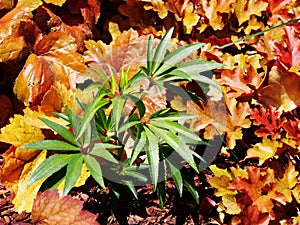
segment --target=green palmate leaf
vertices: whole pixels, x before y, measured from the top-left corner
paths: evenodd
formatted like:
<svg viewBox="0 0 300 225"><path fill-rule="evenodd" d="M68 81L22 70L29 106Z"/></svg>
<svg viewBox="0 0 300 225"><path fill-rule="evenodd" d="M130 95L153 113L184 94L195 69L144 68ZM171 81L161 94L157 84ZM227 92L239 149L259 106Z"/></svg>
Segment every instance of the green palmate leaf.
<svg viewBox="0 0 300 225"><path fill-rule="evenodd" d="M42 121L49 127L54 131L56 132L71 143L77 146L79 146L79 144L76 140L73 134L67 129L63 126L57 123L51 121L45 118L38 117Z"/></svg>
<svg viewBox="0 0 300 225"><path fill-rule="evenodd" d="M95 114L100 108L105 107L110 104L110 101L108 100L103 100L103 97L107 94L105 93L99 93L92 102L92 103L88 105L84 114L83 120L81 126L81 128L76 138L78 140L83 134L88 127L88 125L91 121L93 118Z"/></svg>
<svg viewBox="0 0 300 225"><path fill-rule="evenodd" d="M105 188L104 180L102 174L102 170L100 164L95 158L94 156L90 155L84 155L84 161L92 176L99 185L103 188Z"/></svg>
<svg viewBox="0 0 300 225"><path fill-rule="evenodd" d="M176 64L184 59L190 55L201 47L205 45L205 43L194 43L196 44L192 44L185 46L183 46L177 49L166 56L161 67L156 71L154 75L158 76L166 71L171 68L175 66Z"/></svg>
<svg viewBox="0 0 300 225"><path fill-rule="evenodd" d="M180 196L181 197L182 197L183 187L183 182L180 170L175 167L171 162L166 159L167 162L170 168L172 177L174 181Z"/></svg>
<svg viewBox="0 0 300 225"><path fill-rule="evenodd" d="M69 163L73 158L77 156L77 154L54 154L48 158L40 165L38 167L34 172L29 181L28 186L32 185L32 184L41 179L45 178L50 175L58 171Z"/></svg>
<svg viewBox="0 0 300 225"><path fill-rule="evenodd" d="M65 195L67 195L69 192L74 186L77 181L79 176L80 176L82 167L83 160L83 156L81 153L79 154L74 155L68 163L67 167L66 176L63 193Z"/></svg>
<svg viewBox="0 0 300 225"><path fill-rule="evenodd" d="M150 123L155 126L158 127L164 128L172 131L175 133L179 133L179 136L183 136L189 140L190 141L193 143L197 144L206 143L202 141L200 137L190 130L184 126L176 122L165 120L157 120L153 119Z"/></svg>
<svg viewBox="0 0 300 225"><path fill-rule="evenodd" d="M159 154L158 137L153 133L146 127L144 127L146 136L148 141L148 149L146 149L146 153L149 164L150 174L153 185L153 189L155 190L157 185L159 172Z"/></svg>
<svg viewBox="0 0 300 225"><path fill-rule="evenodd" d="M193 150L192 152L189 148L180 137L176 136L175 134L170 131L165 130L157 127L151 124L148 124L149 129L163 140L181 156L184 160L188 162L193 169L197 172L199 172L197 167L194 161L193 154L194 156Z"/></svg>
<svg viewBox="0 0 300 225"><path fill-rule="evenodd" d="M161 40L156 49L155 52L153 59L152 66L151 68L147 68L150 69L150 73L152 73L154 74L161 64L165 56L168 46L170 42L170 41L174 28L172 27L171 29L167 31L167 32Z"/></svg>
<svg viewBox="0 0 300 225"><path fill-rule="evenodd" d="M76 151L80 151L80 147L75 146L65 142L58 140L44 140L40 141L28 144L21 147L20 149L29 149L46 150L59 150Z"/></svg>
<svg viewBox="0 0 300 225"><path fill-rule="evenodd" d="M147 147L146 142L147 144L147 137L145 132L144 130L140 132L138 138L136 138L133 148L132 157L131 155L130 165L132 165L137 158L140 153Z"/></svg>
<svg viewBox="0 0 300 225"><path fill-rule="evenodd" d="M153 45L152 40L152 35L150 35L148 40L147 53L147 68L151 71L152 71L153 59L153 48L152 43Z"/></svg>
<svg viewBox="0 0 300 225"><path fill-rule="evenodd" d="M123 146L112 145L114 144L102 143L98 143L94 144L89 153L89 154L98 156L104 159L113 163L118 163L118 159L117 161L113 156L107 149L113 149L120 148Z"/></svg>

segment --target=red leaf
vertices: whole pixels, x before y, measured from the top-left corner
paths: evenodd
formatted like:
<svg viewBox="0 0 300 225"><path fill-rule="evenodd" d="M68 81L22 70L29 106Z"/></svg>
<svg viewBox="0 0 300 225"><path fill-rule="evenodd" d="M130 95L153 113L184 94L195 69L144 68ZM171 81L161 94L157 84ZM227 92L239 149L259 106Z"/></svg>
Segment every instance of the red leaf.
<svg viewBox="0 0 300 225"><path fill-rule="evenodd" d="M253 124L261 127L256 131L255 130L255 134L259 137L268 138L266 137L270 136L274 139L282 137L281 136L280 132L282 120L278 117L280 117L280 115L278 111L277 112L275 107L269 106L269 108L265 107L261 107L260 109L255 108L250 110L250 118L254 119Z"/></svg>

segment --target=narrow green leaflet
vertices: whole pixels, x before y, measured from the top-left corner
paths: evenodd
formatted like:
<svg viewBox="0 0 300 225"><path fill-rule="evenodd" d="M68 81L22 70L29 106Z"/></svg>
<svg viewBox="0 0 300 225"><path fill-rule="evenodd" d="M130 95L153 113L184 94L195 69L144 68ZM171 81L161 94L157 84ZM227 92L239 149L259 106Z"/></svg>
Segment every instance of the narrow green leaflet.
<svg viewBox="0 0 300 225"><path fill-rule="evenodd" d="M153 119L150 123L155 126L158 127L164 128L172 131L175 133L179 132L179 136L183 136L191 141L196 144L204 143L206 143L202 141L200 137L190 130L184 126L176 122L166 120L162 121L163 120L157 120ZM191 143L190 141L189 143Z"/></svg>
<svg viewBox="0 0 300 225"><path fill-rule="evenodd" d="M181 197L182 197L183 187L183 182L180 170L175 167L170 161L166 159L167 162L169 166L171 171L171 175L174 181L180 196Z"/></svg>
<svg viewBox="0 0 300 225"><path fill-rule="evenodd" d="M82 167L83 160L83 156L80 152L80 154L77 154L72 157L67 166L66 176L63 193L65 195L67 195L69 192L74 186L77 181L79 176L80 176Z"/></svg>
<svg viewBox="0 0 300 225"><path fill-rule="evenodd" d="M153 70L151 70L153 63L153 52L152 39L152 35L150 35L148 40L147 53L147 68L151 71Z"/></svg>
<svg viewBox="0 0 300 225"><path fill-rule="evenodd" d="M133 126L141 123L141 121L130 121L132 122L127 122L123 123L119 129L119 131L117 132L121 133L126 130L132 127Z"/></svg>
<svg viewBox="0 0 300 225"><path fill-rule="evenodd" d="M188 174L185 170L183 173L184 181L184 183L187 188L192 195L195 200L197 203L198 205L199 203L199 194L197 190L196 191L196 187L193 179L190 174Z"/></svg>
<svg viewBox="0 0 300 225"><path fill-rule="evenodd" d="M120 148L123 146L112 145L114 144L100 143L96 143L92 148L89 153L89 154L98 156L104 159L114 163L118 163L118 159L117 161L113 156L107 149L111 149Z"/></svg>
<svg viewBox="0 0 300 225"><path fill-rule="evenodd" d="M157 69L158 69L162 62L164 57L165 57L166 52L174 29L174 27L170 28L161 40L156 49L155 52L153 59L152 67L150 68L148 68L150 73L155 73Z"/></svg>
<svg viewBox="0 0 300 225"><path fill-rule="evenodd" d="M134 185L132 181L130 180L122 180L122 183L126 185L132 193L137 200L138 198L137 193Z"/></svg>
<svg viewBox="0 0 300 225"><path fill-rule="evenodd" d="M84 161L92 176L99 185L103 188L105 188L104 180L102 174L102 170L99 162L91 155L84 155Z"/></svg>
<svg viewBox="0 0 300 225"><path fill-rule="evenodd" d="M67 129L63 126L57 123L51 121L45 118L38 117L42 121L49 127L60 135L71 143L77 146L79 146L79 144L76 140L73 134Z"/></svg>
<svg viewBox="0 0 300 225"><path fill-rule="evenodd" d="M154 133L156 134L178 153L184 160L188 162L193 169L197 172L199 172L197 167L194 161L193 154L193 153L189 148L183 141L182 139L181 139L173 133L169 131L159 128L151 124L148 124L149 129Z"/></svg>
<svg viewBox="0 0 300 225"><path fill-rule="evenodd" d="M122 115L125 103L126 103L126 99L122 98L114 98L112 101L112 122L115 126L115 130L118 131L119 129L119 125Z"/></svg>
<svg viewBox="0 0 300 225"><path fill-rule="evenodd" d="M75 146L65 142L58 140L44 140L40 141L28 144L21 147L20 149L29 149L46 150L59 150L76 151L80 151L80 147Z"/></svg>
<svg viewBox="0 0 300 225"><path fill-rule="evenodd" d="M69 163L72 158L77 156L77 154L54 154L48 158L40 165L38 167L34 172L29 181L28 186L32 185L34 183L39 180L48 176L58 171Z"/></svg>
<svg viewBox="0 0 300 225"><path fill-rule="evenodd" d="M140 116L141 119L144 116L146 109L144 104L142 100L141 99L136 97L132 95L129 95L129 97L137 108L138 108Z"/></svg>
<svg viewBox="0 0 300 225"><path fill-rule="evenodd" d="M144 130L140 132L140 134L139 138L136 138L133 148L132 157L131 155L130 165L132 165L140 153L147 147L146 142L147 144L147 139L145 131Z"/></svg>
<svg viewBox="0 0 300 225"><path fill-rule="evenodd" d="M151 121L177 121L190 119L195 118L195 115L183 113L174 112L170 112L172 113L162 114L157 116L153 118L152 116Z"/></svg>
<svg viewBox="0 0 300 225"><path fill-rule="evenodd" d="M163 62L163 65L156 71L154 75L158 76L166 71L171 68L175 66L176 64L184 59L200 48L206 44L204 43L194 43L196 44L192 44L185 46L183 46L177 49L166 56Z"/></svg>
<svg viewBox="0 0 300 225"><path fill-rule="evenodd" d="M191 60L189 61L183 62L182 64L178 65L178 67L174 70L180 70L188 74L198 74L202 72L210 71L221 67L225 65L225 64L218 63L210 61L202 60Z"/></svg>
<svg viewBox="0 0 300 225"><path fill-rule="evenodd" d="M144 127L146 136L148 141L148 149L146 149L146 153L149 164L150 174L153 185L153 189L155 190L157 185L159 172L159 154L158 137L153 133L146 127Z"/></svg>
<svg viewBox="0 0 300 225"><path fill-rule="evenodd" d="M82 122L80 131L77 136L77 140L82 136L86 129L87 129L88 125L93 118L95 114L98 110L99 109L108 105L111 102L108 100L103 100L103 98L106 94L107 93L102 93L95 97L95 98L92 103L88 105L84 114L83 120Z"/></svg>

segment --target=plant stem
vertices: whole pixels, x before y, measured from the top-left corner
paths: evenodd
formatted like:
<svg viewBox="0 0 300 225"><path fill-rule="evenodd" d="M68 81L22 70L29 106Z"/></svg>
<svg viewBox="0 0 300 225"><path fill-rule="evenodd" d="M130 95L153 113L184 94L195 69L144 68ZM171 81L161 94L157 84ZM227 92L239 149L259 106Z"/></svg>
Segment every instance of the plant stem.
<svg viewBox="0 0 300 225"><path fill-rule="evenodd" d="M218 47L219 49L223 49L230 46L244 41L260 35L270 31L281 27L290 24L297 22L300 20L300 18L292 20L291 20L282 24L275 26L259 32L245 37L243 38L232 42Z"/></svg>

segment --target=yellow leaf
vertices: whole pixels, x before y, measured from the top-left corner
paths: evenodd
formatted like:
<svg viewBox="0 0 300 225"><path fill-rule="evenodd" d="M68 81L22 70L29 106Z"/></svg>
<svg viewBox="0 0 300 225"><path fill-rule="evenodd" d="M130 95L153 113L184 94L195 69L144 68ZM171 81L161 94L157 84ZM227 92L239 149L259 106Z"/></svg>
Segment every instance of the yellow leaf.
<svg viewBox="0 0 300 225"><path fill-rule="evenodd" d="M279 142L275 140L271 140L266 138L264 138L262 142L263 143L256 143L252 148L248 149L247 154L247 158L257 158L259 159L259 163L262 164L268 159L269 159L275 156L278 148L282 146L282 143Z"/></svg>
<svg viewBox="0 0 300 225"><path fill-rule="evenodd" d="M42 129L36 128L38 127L33 127L27 124L25 119L24 116L16 114L13 118L10 118L10 124L6 125L5 127L1 128L0 139L0 141L7 143L9 143L17 147L19 147L23 145L44 139L44 136L41 130Z"/></svg>
<svg viewBox="0 0 300 225"><path fill-rule="evenodd" d="M229 183L230 183L231 180L232 179L224 175L222 175L219 177L215 176L208 179L208 181L212 187L216 188L216 190L215 195L217 196L234 195L238 193L234 190L230 190L227 188Z"/></svg>
<svg viewBox="0 0 300 225"><path fill-rule="evenodd" d="M113 40L117 40L115 39L119 36L121 36L121 31L119 29L119 25L117 23L109 22L109 28L108 28Z"/></svg>
<svg viewBox="0 0 300 225"><path fill-rule="evenodd" d="M143 7L147 10L153 9L153 11L157 12L159 17L162 19L164 19L168 14L168 10L166 6L165 7L165 2L161 0L151 0L151 5L146 5Z"/></svg>
<svg viewBox="0 0 300 225"><path fill-rule="evenodd" d="M286 168L282 178L279 181L279 186L277 191L281 193L285 196L287 202L291 202L292 200L292 193L294 193L294 189L292 192L292 190L295 186L297 182L297 178L299 174L299 172L295 170L295 167L290 161L288 165ZM295 197L297 201L297 196L295 196ZM297 189L296 187L295 189Z"/></svg>
<svg viewBox="0 0 300 225"><path fill-rule="evenodd" d="M246 21L250 20L250 16L253 15L261 16L263 11L267 9L268 5L268 3L263 0L258 1L256 0L238 0L233 4L233 8L238 20L239 24L240 25Z"/></svg>
<svg viewBox="0 0 300 225"><path fill-rule="evenodd" d="M200 18L200 16L194 12L194 7L192 3L190 2L189 1L184 11L183 25L185 26L185 32L186 34L190 34L193 28L193 26L197 25L198 22Z"/></svg>
<svg viewBox="0 0 300 225"><path fill-rule="evenodd" d="M297 184L296 186L292 191L294 197L299 204L300 204L300 184Z"/></svg>
<svg viewBox="0 0 300 225"><path fill-rule="evenodd" d="M49 129L49 127L43 122L38 118L40 117L45 118L53 122L57 123L61 125L66 126L68 125L68 122L60 118L59 118L52 116L47 116L44 112L40 110L40 107L38 107L38 111L31 110L29 107L27 107L23 110L24 112L24 117L27 125L31 126L32 127L36 127L42 129ZM35 141L32 140L30 143Z"/></svg>
<svg viewBox="0 0 300 225"><path fill-rule="evenodd" d="M42 0L46 3L49 4L50 3L58 6L62 6L66 1L67 0Z"/></svg>
<svg viewBox="0 0 300 225"><path fill-rule="evenodd" d="M225 208L225 212L229 214L236 215L234 214L239 214L241 212L241 208L238 206L235 196L231 195L226 195L222 196L222 203Z"/></svg>
<svg viewBox="0 0 300 225"><path fill-rule="evenodd" d="M231 181L232 180L232 176L231 175L227 170L228 169L223 169L219 168L215 165L210 165L209 167L215 176L219 177L224 176L228 177Z"/></svg>
<svg viewBox="0 0 300 225"><path fill-rule="evenodd" d="M205 14L205 15L209 20L209 25L215 30L220 30L224 28L224 24L223 19L221 14L223 13L227 13L230 14L232 9L232 3L236 2L234 1L236 0L212 0L208 1L203 1L202 4L203 10Z"/></svg>
<svg viewBox="0 0 300 225"><path fill-rule="evenodd" d="M45 161L47 153L47 151L41 151L34 160L29 162L25 164L18 182L17 182L15 190L15 196L12 201L17 212L21 214L22 211L31 212L32 207L34 198L35 198L43 182L46 178L40 180L28 187L29 180L35 170L41 163Z"/></svg>

